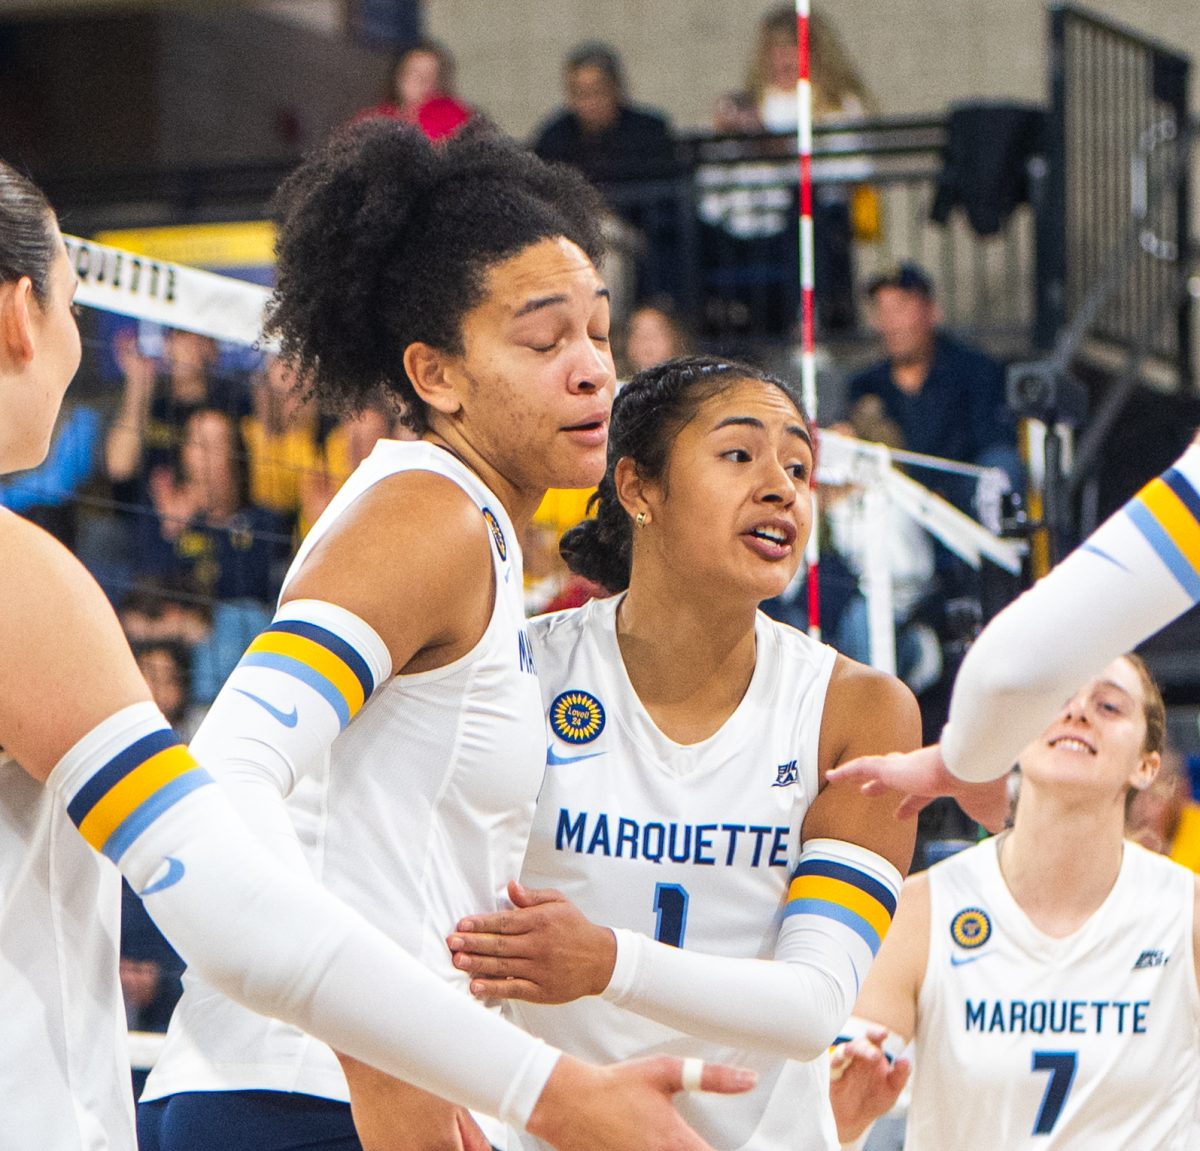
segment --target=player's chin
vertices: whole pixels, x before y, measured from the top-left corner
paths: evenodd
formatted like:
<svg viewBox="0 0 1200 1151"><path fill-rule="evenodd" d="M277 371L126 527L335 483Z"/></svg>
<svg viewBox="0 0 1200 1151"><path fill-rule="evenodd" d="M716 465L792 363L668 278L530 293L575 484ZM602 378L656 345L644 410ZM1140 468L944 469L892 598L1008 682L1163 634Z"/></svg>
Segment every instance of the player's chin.
<svg viewBox="0 0 1200 1151"><path fill-rule="evenodd" d="M748 570L743 573L743 581L749 594L753 594L760 602L781 596L790 586L795 576L798 565L793 563L775 562L752 559Z"/></svg>
<svg viewBox="0 0 1200 1151"><path fill-rule="evenodd" d="M545 458L546 486L550 488L587 488L596 486L605 474L607 442L597 444L582 444L563 436Z"/></svg>

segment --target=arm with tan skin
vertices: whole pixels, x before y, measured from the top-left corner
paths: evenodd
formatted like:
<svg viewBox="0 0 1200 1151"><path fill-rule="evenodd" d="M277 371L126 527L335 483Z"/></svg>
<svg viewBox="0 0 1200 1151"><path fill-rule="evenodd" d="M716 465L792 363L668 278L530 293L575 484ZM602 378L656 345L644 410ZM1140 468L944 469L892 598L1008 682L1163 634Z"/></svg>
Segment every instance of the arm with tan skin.
<svg viewBox="0 0 1200 1151"><path fill-rule="evenodd" d="M699 1037L775 1052L791 1058L813 1058L826 1048L850 1009L841 979L827 971L825 950L830 945L807 928L796 931L771 961L713 956L668 946L631 933L618 932L619 946L632 948L628 961L619 954L612 930L592 923L556 890L530 891L515 884L510 890L516 909L491 915L469 917L448 940L459 967L472 973L472 992L478 996L558 1003L593 994L604 994L626 1008ZM843 758L872 749L910 747L917 742L920 723L914 698L900 682L839 657L827 697L820 743L822 772ZM913 828L890 819L894 799L869 799L850 787L825 787L806 815L803 840L838 840L864 848L904 872L913 847ZM628 986L618 989L623 962L631 973ZM832 966L845 966L840 956Z"/></svg>
<svg viewBox="0 0 1200 1151"><path fill-rule="evenodd" d="M866 788L889 787L914 797L902 810L910 814L936 795L952 795L961 805L980 804L987 816L974 815L992 829L1005 805L1002 784L993 781L1007 773L1021 748L1041 731L1076 686L1123 653L1132 650L1200 600L1200 582L1190 552L1200 517L1200 436L1174 465L1114 515L1060 564L989 623L970 650L956 680L949 718L940 743L907 756L874 757L844 767L838 777L863 783Z"/></svg>
<svg viewBox="0 0 1200 1151"><path fill-rule="evenodd" d="M927 964L929 933L929 888L927 874L919 874L906 881L893 923L867 978L854 1009L855 1016L908 1043L915 1036L917 1027L917 1000ZM880 1043L857 1039L834 1053L834 1063L842 1068L840 1076L831 1082L830 1097L842 1144L848 1144L862 1137L877 1119L888 1112L894 1105L909 1076L907 1060L899 1060L889 1069L880 1050Z"/></svg>

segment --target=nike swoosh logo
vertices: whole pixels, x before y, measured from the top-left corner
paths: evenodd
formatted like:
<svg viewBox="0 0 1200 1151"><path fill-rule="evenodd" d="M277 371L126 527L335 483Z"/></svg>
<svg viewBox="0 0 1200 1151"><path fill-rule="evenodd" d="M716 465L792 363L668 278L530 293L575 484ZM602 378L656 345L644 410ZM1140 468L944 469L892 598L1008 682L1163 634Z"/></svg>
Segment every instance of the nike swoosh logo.
<svg viewBox="0 0 1200 1151"><path fill-rule="evenodd" d="M173 857L167 856L165 860L168 866L167 872L162 878L145 888L140 894L142 898L162 891L178 883L185 875L185 866L181 861Z"/></svg>
<svg viewBox="0 0 1200 1151"><path fill-rule="evenodd" d="M290 713L286 713L256 695L242 689L234 689L263 708L274 718L284 726L292 729L298 724L298 712L296 706L292 707Z"/></svg>
<svg viewBox="0 0 1200 1151"><path fill-rule="evenodd" d="M951 965L955 967L968 964L987 957L988 952L983 954L971 955L965 956L951 955L950 959Z"/></svg>
<svg viewBox="0 0 1200 1151"><path fill-rule="evenodd" d="M585 760L606 754L602 751L575 756L562 756L552 747L548 747L547 752L547 764L556 766L573 764Z"/></svg>

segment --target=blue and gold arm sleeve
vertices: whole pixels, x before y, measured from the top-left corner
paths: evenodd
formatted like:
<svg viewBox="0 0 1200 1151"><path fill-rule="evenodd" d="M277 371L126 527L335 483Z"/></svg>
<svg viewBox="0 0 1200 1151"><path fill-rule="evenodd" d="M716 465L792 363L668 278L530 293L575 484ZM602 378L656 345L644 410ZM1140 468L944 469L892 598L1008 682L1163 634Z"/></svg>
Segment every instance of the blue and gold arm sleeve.
<svg viewBox="0 0 1200 1151"><path fill-rule="evenodd" d="M818 839L806 844L788 890L773 959L739 958L706 954L670 946L624 929L616 929L617 959L604 999L696 1037L800 1060L814 1059L826 1051L849 1016L864 978L895 911L902 877L888 861L866 848L840 840Z"/></svg>
<svg viewBox="0 0 1200 1151"><path fill-rule="evenodd" d="M972 783L995 779L1010 770L1022 748L1042 732L1065 699L1115 659L1136 647L1200 601L1200 446L1191 446L1169 471L1152 481L1053 570L992 620L970 649L955 684L948 721L941 738L942 760L953 774Z"/></svg>
<svg viewBox="0 0 1200 1151"><path fill-rule="evenodd" d="M195 754L223 780L232 769L244 775L255 770L285 796L305 769L320 764L336 738L350 724L392 672L389 651L376 632L364 620L337 605L315 600L296 600L282 606L270 626L254 639L223 687L191 744Z"/></svg>

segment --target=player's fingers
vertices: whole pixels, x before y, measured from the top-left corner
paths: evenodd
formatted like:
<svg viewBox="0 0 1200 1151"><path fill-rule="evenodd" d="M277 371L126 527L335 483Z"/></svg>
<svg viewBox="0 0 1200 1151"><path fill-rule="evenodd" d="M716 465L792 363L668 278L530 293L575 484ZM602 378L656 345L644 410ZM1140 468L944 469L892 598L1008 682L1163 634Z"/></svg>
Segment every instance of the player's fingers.
<svg viewBox="0 0 1200 1151"><path fill-rule="evenodd" d="M492 1146L489 1140L484 1134L469 1112L459 1109L456 1114L457 1124L462 1147L462 1151L492 1151Z"/></svg>
<svg viewBox="0 0 1200 1151"><path fill-rule="evenodd" d="M454 952L454 965L461 971L468 971L474 975L488 976L500 978L529 975L529 955L518 952L508 935L490 936L504 947L493 947L484 951L475 948Z"/></svg>
<svg viewBox="0 0 1200 1151"><path fill-rule="evenodd" d="M860 781L875 780L887 762L886 756L862 756L835 767L827 773L827 780L831 782Z"/></svg>
<svg viewBox="0 0 1200 1151"><path fill-rule="evenodd" d="M757 1073L752 1070L714 1063L691 1057L679 1059L665 1057L655 1061L657 1076L669 1092L696 1091L730 1094L742 1093L752 1088L757 1080Z"/></svg>
<svg viewBox="0 0 1200 1151"><path fill-rule="evenodd" d="M909 795L904 798L896 809L895 816L898 820L906 820L916 818L923 809L931 802L930 798Z"/></svg>
<svg viewBox="0 0 1200 1151"><path fill-rule="evenodd" d="M505 979L471 978L469 989L473 997L480 1000L495 1000L510 999L541 1003L545 998L541 988L536 984L527 980L516 978Z"/></svg>
<svg viewBox="0 0 1200 1151"><path fill-rule="evenodd" d="M910 1061L899 1057L890 1069L887 1077L889 1088L899 1094L905 1087L911 1074L912 1067Z"/></svg>
<svg viewBox="0 0 1200 1151"><path fill-rule="evenodd" d="M549 903L562 902L566 899L561 892L553 888L542 889L525 887L517 881L510 881L508 888L509 898L517 908L527 908Z"/></svg>
<svg viewBox="0 0 1200 1151"><path fill-rule="evenodd" d="M451 934L447 940L448 948L456 955L495 957L511 957L520 953L520 937L480 931Z"/></svg>
<svg viewBox="0 0 1200 1151"><path fill-rule="evenodd" d="M528 929L528 921L518 909L513 911L504 911L472 915L461 920L456 924L455 931L460 933L508 935L519 934Z"/></svg>
<svg viewBox="0 0 1200 1151"><path fill-rule="evenodd" d="M697 1061L701 1063L699 1085L698 1090L711 1093L734 1094L742 1093L753 1088L757 1080L757 1073L752 1070L704 1061Z"/></svg>

